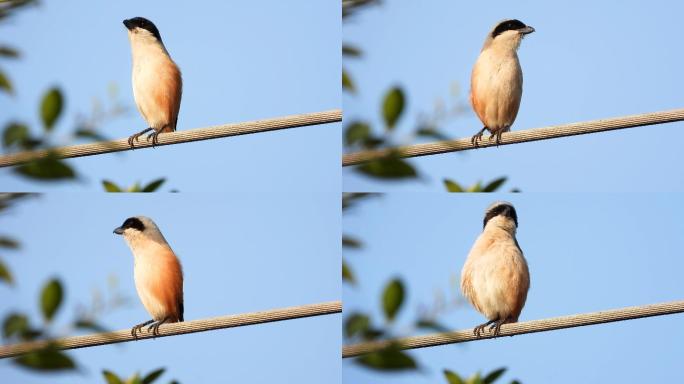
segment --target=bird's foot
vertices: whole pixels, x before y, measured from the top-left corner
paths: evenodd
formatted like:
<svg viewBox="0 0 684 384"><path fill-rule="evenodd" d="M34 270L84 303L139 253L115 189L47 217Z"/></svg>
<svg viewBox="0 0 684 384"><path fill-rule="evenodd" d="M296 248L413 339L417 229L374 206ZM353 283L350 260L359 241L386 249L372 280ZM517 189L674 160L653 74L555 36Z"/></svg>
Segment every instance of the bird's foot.
<svg viewBox="0 0 684 384"><path fill-rule="evenodd" d="M151 330L154 338L155 337L159 335L159 327L168 320L168 318L164 318L163 320L152 323L147 329L147 331L149 334Z"/></svg>
<svg viewBox="0 0 684 384"><path fill-rule="evenodd" d="M473 331L474 335L478 338L483 334L485 333L485 328L491 324L495 323L498 321L496 320L491 320L474 328Z"/></svg>
<svg viewBox="0 0 684 384"><path fill-rule="evenodd" d="M146 139L147 142L150 142L150 139L152 139L152 147L154 148L158 143L158 137L159 133L158 131L154 131L147 136Z"/></svg>
<svg viewBox="0 0 684 384"><path fill-rule="evenodd" d="M138 332L142 334L142 328L145 326L150 324L154 322L154 320L150 320L145 322L134 326L131 330L131 334L133 337L133 338L137 340L138 336L137 335Z"/></svg>
<svg viewBox="0 0 684 384"><path fill-rule="evenodd" d="M498 336L500 334L500 330L502 325L508 322L508 319L503 319L505 320L500 320L493 323L489 328L490 334L492 331L494 336Z"/></svg>
<svg viewBox="0 0 684 384"><path fill-rule="evenodd" d="M134 142L138 142L139 141L139 137L145 133L150 131L154 129L150 127L151 128L146 128L146 129L138 133L133 135L128 138L128 143L131 148L134 148Z"/></svg>
<svg viewBox="0 0 684 384"><path fill-rule="evenodd" d="M487 130L487 127L485 126L476 134L471 138L471 144L475 146L476 148L478 145L478 141L481 141L485 130Z"/></svg>

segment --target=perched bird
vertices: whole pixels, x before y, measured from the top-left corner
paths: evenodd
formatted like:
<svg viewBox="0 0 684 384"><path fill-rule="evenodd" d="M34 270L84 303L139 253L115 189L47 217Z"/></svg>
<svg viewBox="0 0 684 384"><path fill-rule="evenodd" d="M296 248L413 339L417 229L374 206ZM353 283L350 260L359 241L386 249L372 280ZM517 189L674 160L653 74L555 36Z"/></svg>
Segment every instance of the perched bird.
<svg viewBox="0 0 684 384"><path fill-rule="evenodd" d="M487 208L484 219L484 228L471 249L461 273L461 289L464 295L476 309L490 321L476 327L473 332L479 337L486 327L490 325L490 331L494 330L494 335L498 335L502 324L516 322L525 303L530 283L530 278L527 263L520 248L515 236L518 223L516 210L509 202L495 202Z"/></svg>
<svg viewBox="0 0 684 384"><path fill-rule="evenodd" d="M137 291L143 305L153 319L132 327L131 333L135 339L139 331L142 335L142 328L148 324L148 334L152 329L154 335L158 335L158 330L162 323L182 322L184 310L183 299L183 276L180 262L156 225L151 219L143 216L127 218L120 227L114 229L114 233L124 237L134 256L134 278Z"/></svg>
<svg viewBox="0 0 684 384"><path fill-rule="evenodd" d="M122 21L127 29L132 51L132 83L134 98L139 111L149 127L129 138L128 142L131 148L141 135L147 132L154 131L147 136L147 141L152 140L153 145L158 144L158 133L175 131L181 101L182 87L181 71L171 58L163 43L158 28L150 21L140 16Z"/></svg>
<svg viewBox="0 0 684 384"><path fill-rule="evenodd" d="M536 30L518 20L513 19L503 21L497 24L487 36L480 54L476 62L471 75L471 85L470 100L473 108L484 126L470 141L476 146L486 129L490 132L490 141L495 135L497 146L500 142L502 133L509 131L517 115L522 97L523 75L517 54L522 38Z"/></svg>

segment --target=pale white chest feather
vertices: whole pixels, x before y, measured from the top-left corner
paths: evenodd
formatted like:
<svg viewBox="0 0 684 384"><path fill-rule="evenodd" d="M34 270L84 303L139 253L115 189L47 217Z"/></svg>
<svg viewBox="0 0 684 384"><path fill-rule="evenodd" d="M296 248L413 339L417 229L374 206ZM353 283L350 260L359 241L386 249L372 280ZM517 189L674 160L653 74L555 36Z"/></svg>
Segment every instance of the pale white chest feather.
<svg viewBox="0 0 684 384"><path fill-rule="evenodd" d="M504 319L510 316L517 317L524 303L529 285L529 273L526 261L513 236L501 230L485 230L478 238L470 252L462 272L462 281L467 281L468 287L463 287L463 292L473 305L489 319Z"/></svg>
<svg viewBox="0 0 684 384"><path fill-rule="evenodd" d="M493 48L482 51L475 65L471 86L471 90L481 111L480 113L487 127L496 130L510 127L516 118L522 96L523 76L519 61L516 52L503 52Z"/></svg>
<svg viewBox="0 0 684 384"><path fill-rule="evenodd" d="M139 41L134 39L131 43L133 61L132 70L132 85L134 98L137 108L149 126L157 129L162 127L169 122L170 117L166 106L159 105L159 98L155 96L159 91L160 87L164 87L164 83L160 76L165 66L174 65L168 56L163 46L155 42L145 40Z"/></svg>

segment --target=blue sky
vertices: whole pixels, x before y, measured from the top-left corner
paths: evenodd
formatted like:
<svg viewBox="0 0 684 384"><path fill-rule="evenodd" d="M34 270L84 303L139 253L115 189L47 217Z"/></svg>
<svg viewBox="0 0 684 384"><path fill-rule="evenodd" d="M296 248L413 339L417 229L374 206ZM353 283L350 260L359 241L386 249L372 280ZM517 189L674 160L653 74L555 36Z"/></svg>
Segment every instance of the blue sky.
<svg viewBox="0 0 684 384"><path fill-rule="evenodd" d="M470 73L487 33L496 22L505 18L517 18L536 28L536 32L523 41L519 54L525 77L524 93L520 111L512 129L516 130L633 114L681 108L684 78L681 74L682 50L677 48L682 31L680 19L682 4L670 1L577 1L571 2L511 1L465 2L441 1L404 2L391 0L361 12L343 25L343 40L364 50L362 59L345 59L345 64L360 89L357 95L343 94L345 120L369 119L380 129L380 99L391 86L401 85L407 93L407 108L399 124L397 141L404 144L420 113L431 113L437 100L443 100L447 106L456 101L467 103ZM443 190L442 179L446 176L468 186L481 179L491 180L500 176L510 176L505 189L517 187L524 191L580 192L593 191L684 191L684 176L667 165L684 161L680 146L674 138L684 122L597 134L419 158L411 161L425 174L419 181L393 183L372 181L347 168L343 172L344 189L350 191ZM469 105L465 114L446 123L442 130L452 137L470 137L482 127ZM459 98L451 97L454 82L460 89Z"/></svg>
<svg viewBox="0 0 684 384"><path fill-rule="evenodd" d="M391 277L400 277L407 286L407 301L397 319L399 335L416 334L406 327L416 316L418 306L431 304L436 293L442 293L448 300L460 298L460 271L470 248L481 230L484 210L492 201L506 199L516 206L519 218L518 239L528 261L531 275L531 286L521 321L683 299L684 291L680 276L684 265L681 255L681 235L684 231L681 196L674 194L477 194L460 195L434 194L422 198L415 194L395 193L371 199L346 213L343 220L344 231L363 240L366 246L363 250L344 254L360 282L358 287L343 286L344 313L359 310L372 313L376 321L382 321L379 304L381 290ZM684 378L681 369L681 357L684 352L684 332L681 327L682 315L667 316L417 350L412 353L425 365L421 373L396 374L373 374L347 359L343 363L343 383L444 383L441 370L446 368L467 376L480 369L487 372L502 366L509 367L503 383L516 378L525 383L628 382L681 382ZM467 329L485 321L468 303L441 315L439 319L451 329Z"/></svg>
<svg viewBox="0 0 684 384"><path fill-rule="evenodd" d="M146 127L135 107L130 84L131 54L123 19L142 15L155 22L170 53L182 70L184 81L183 98L179 118L179 130L340 108L340 9L337 1L314 2L299 0L284 2L259 0L238 2L174 3L160 1L76 2L42 1L39 7L22 12L0 28L3 42L20 48L24 56L18 61L3 60L2 67L13 81L18 93L14 98L0 93L0 109L3 113L2 124L14 119L29 122L38 130L38 107L41 96L50 86L59 85L66 95L66 108L55 133L56 142L63 144L66 133L71 132L77 115L90 113L93 97L106 102L110 83L118 87L120 100L129 110L128 114L101 126L101 132L112 138L126 137ZM148 182L159 177L169 178L162 190L199 191L215 190L264 191L272 188L335 192L340 191L340 124L328 124L203 142L69 160L83 176L77 183L37 184L18 179L7 169L0 169L0 183L5 190L101 191L100 179L105 178L128 187L136 181Z"/></svg>
<svg viewBox="0 0 684 384"><path fill-rule="evenodd" d="M72 319L77 305L89 305L94 290L106 292L109 275L118 278L120 292L130 300L129 304L104 315L101 322L111 329L126 329L149 318L134 289L132 256L123 239L111 232L128 216L143 214L154 219L181 260L185 275L185 319L189 320L314 303L339 300L340 207L338 194L308 193L281 195L260 193L107 195L77 193L67 194L53 193L19 204L1 218L3 235L12 235L23 242L21 251L2 254L19 282L13 289L0 284L1 315L16 310L27 311L38 320L37 301L42 284L50 277L59 276L65 285L66 300L56 318L57 329ZM175 376L181 383L200 382L276 382L321 383L340 376L340 315L325 316L130 343L75 350L72 355L86 368L80 373L49 376L29 375L11 365L8 360L0 360L0 375L4 382L41 383L101 383L100 369L106 368L125 375L139 371L147 372L162 366L168 367L165 383Z"/></svg>

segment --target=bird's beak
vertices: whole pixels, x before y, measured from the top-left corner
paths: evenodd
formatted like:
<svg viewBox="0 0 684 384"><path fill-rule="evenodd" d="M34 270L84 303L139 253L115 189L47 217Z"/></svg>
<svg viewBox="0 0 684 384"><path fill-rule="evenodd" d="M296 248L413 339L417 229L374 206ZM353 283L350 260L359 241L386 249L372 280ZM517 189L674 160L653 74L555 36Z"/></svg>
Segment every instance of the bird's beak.
<svg viewBox="0 0 684 384"><path fill-rule="evenodd" d="M534 28L530 26L526 26L525 28L520 29L520 33L522 33L524 35L529 34L535 32L535 30Z"/></svg>
<svg viewBox="0 0 684 384"><path fill-rule="evenodd" d="M120 227L118 227L114 229L113 233L118 235L122 235L124 233L124 229Z"/></svg>
<svg viewBox="0 0 684 384"><path fill-rule="evenodd" d="M133 22L129 19L127 19L123 21L123 23L126 27L128 30L132 30L134 27Z"/></svg>

